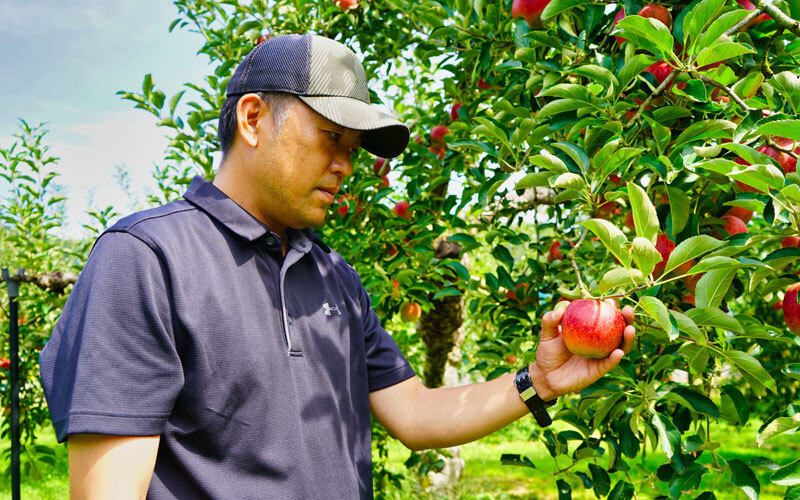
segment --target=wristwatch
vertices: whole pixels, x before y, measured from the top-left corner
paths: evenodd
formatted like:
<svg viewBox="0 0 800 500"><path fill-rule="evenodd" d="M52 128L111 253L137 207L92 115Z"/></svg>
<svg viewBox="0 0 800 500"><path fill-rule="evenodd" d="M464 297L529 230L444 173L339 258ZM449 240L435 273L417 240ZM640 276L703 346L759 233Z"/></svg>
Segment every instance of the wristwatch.
<svg viewBox="0 0 800 500"><path fill-rule="evenodd" d="M527 365L516 373L514 383L517 388L521 398L534 416L538 424L542 427L548 427L552 422L552 420L547 412L547 408L556 404L557 398L547 402L543 401L535 391L532 384Z"/></svg>

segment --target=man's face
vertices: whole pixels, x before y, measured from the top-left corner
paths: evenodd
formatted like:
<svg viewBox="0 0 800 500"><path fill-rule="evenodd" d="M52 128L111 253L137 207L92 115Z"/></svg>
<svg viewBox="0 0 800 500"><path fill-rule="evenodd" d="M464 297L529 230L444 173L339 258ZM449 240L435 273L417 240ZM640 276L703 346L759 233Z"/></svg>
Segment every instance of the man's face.
<svg viewBox="0 0 800 500"><path fill-rule="evenodd" d="M259 144L257 149L254 175L260 187L258 209L271 230L281 235L286 227L299 228L318 227L324 224L328 207L339 197L338 192L344 180L351 172L351 158L357 151L360 145L361 132L341 127L326 119L300 100L293 106L279 134L274 133L271 116L267 114L260 119Z"/></svg>

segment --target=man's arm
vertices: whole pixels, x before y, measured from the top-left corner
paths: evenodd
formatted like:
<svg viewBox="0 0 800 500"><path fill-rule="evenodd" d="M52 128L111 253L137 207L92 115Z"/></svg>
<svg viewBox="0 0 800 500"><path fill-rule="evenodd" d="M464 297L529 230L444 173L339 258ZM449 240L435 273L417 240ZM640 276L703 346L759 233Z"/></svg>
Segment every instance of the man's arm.
<svg viewBox="0 0 800 500"><path fill-rule="evenodd" d="M415 450L453 446L473 441L500 429L529 412L513 383L514 373L490 381L458 387L429 389L416 377L369 394L372 413L391 433L408 447ZM627 306L622 312L629 324L625 329L621 346L604 359L589 359L573 355L567 350L560 333L560 324L564 308L557 308L543 317L540 342L537 352L537 361L528 367L532 383L537 394L546 402L562 394L578 391L594 382L618 364L623 355L631 349L634 339L633 310Z"/></svg>
<svg viewBox="0 0 800 500"><path fill-rule="evenodd" d="M154 469L160 436L117 436L93 434L73 434L68 437L70 489L70 498L74 500L86 500L114 498L124 500L145 498Z"/></svg>

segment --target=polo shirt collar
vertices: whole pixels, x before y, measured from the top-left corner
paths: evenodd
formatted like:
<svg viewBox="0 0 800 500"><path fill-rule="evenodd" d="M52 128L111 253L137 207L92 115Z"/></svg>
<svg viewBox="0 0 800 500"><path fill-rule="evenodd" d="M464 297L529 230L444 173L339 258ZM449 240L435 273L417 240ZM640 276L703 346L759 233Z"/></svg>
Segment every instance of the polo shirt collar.
<svg viewBox="0 0 800 500"><path fill-rule="evenodd" d="M270 232L267 226L260 221L211 183L198 175L193 178L189 187L183 196L187 200L205 212L237 235L251 242L260 238ZM329 247L323 243L319 236L310 229L297 230L289 227L287 233L291 246L300 252L307 253L311 248L311 243L316 244L327 253L331 251Z"/></svg>

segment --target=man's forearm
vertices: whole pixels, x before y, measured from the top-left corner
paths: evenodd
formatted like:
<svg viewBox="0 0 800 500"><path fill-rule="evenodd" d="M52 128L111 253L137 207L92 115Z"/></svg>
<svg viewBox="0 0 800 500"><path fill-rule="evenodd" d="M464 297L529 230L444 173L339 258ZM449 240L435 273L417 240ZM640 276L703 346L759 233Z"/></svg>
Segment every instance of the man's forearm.
<svg viewBox="0 0 800 500"><path fill-rule="evenodd" d="M422 388L418 391L414 406L408 413L402 435L397 436L409 447L416 450L454 446L476 440L504 427L514 421L528 414L529 410L521 399L513 382L514 374L510 373L487 382L456 387L430 389ZM533 364L529 369L535 389L542 399L548 400L557 396L548 389L541 373Z"/></svg>

